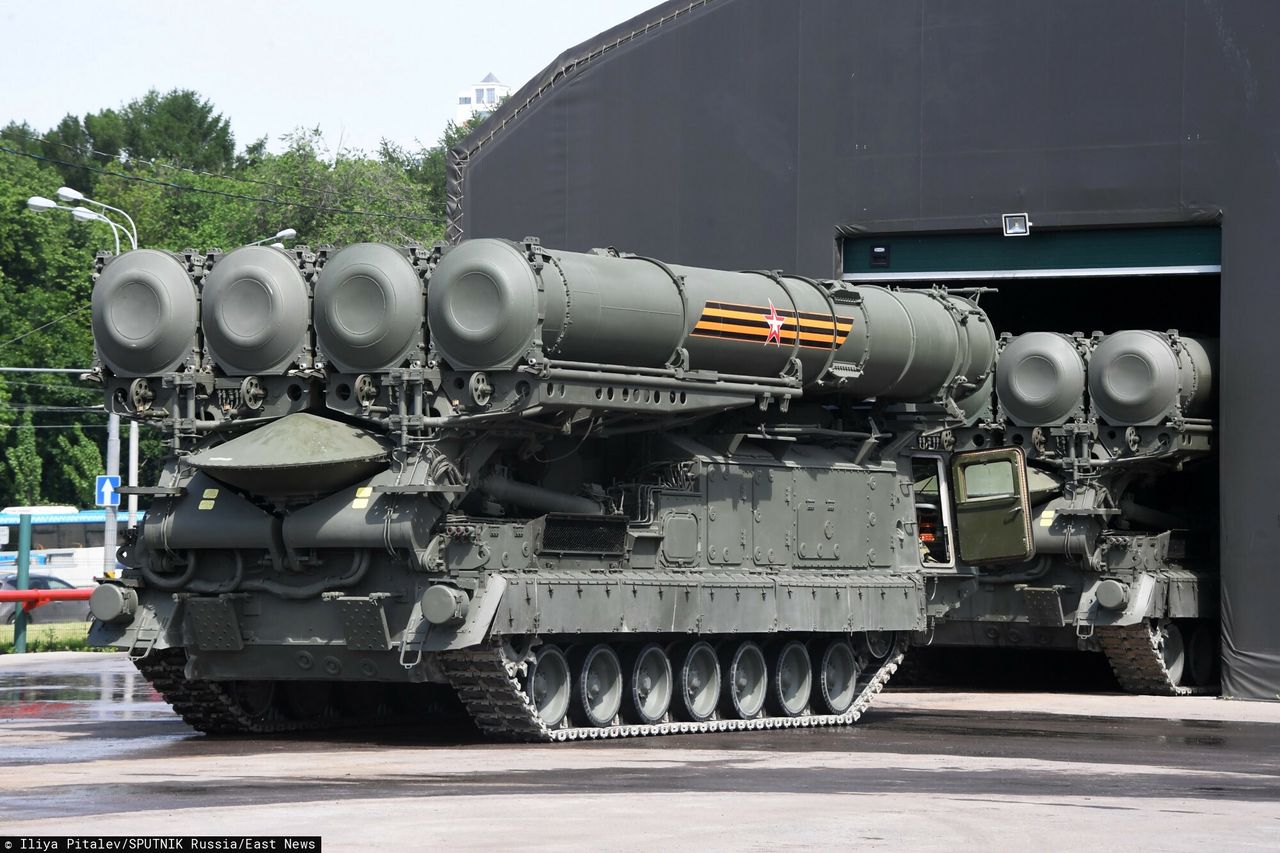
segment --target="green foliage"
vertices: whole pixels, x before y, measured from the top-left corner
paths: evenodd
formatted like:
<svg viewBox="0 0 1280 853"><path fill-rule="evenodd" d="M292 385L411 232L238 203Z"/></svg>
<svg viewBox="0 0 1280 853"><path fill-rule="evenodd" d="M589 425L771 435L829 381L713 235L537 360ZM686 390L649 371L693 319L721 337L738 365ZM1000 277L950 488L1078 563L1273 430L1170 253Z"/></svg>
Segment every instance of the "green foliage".
<svg viewBox="0 0 1280 853"><path fill-rule="evenodd" d="M95 199L128 211L137 223L141 246L171 250L232 248L294 227L298 243L314 246L369 241L430 243L443 237L447 154L474 126L449 126L438 144L409 151L385 141L374 157L349 149L330 151L318 130L300 128L282 137L284 150L271 154L266 138L255 140L237 154L230 122L206 99L189 90L152 91L122 106L65 118L44 132L17 121L1 129L0 174L0 366L89 367L94 359L89 310L94 253L112 248L110 229L99 223L81 223L62 212L32 213L24 205L33 194L54 198L59 186L71 186ZM101 391L65 374L0 374L0 505L31 502L32 495L50 502L85 505L92 477L101 471L101 446L106 438L104 414L77 409L101 405ZM160 434L149 428L142 433L143 482L153 478L162 447ZM17 429L19 405L26 424L55 429Z"/></svg>
<svg viewBox="0 0 1280 853"><path fill-rule="evenodd" d="M154 90L126 105L117 116L110 109L98 114L97 121L118 130L123 144L121 148L132 157L148 160L162 158L175 164L202 170L220 171L230 167L234 161L235 147L229 121L214 110L212 104L192 90L175 90L162 94ZM85 123L87 128L94 126L94 117L88 116Z"/></svg>
<svg viewBox="0 0 1280 853"><path fill-rule="evenodd" d="M75 426L69 431L60 433L56 438L57 456L56 461L62 477L81 498L75 504L90 503L94 492L96 476L105 470L103 457L98 444L87 437L80 426Z"/></svg>
<svg viewBox="0 0 1280 853"><path fill-rule="evenodd" d="M111 648L98 648L89 645L87 634L89 624L82 622L37 623L28 625L27 634L27 649L28 653L59 651L116 651ZM0 625L0 654L14 654L14 625Z"/></svg>
<svg viewBox="0 0 1280 853"><path fill-rule="evenodd" d="M27 506L41 504L41 478L43 461L37 447L31 411L25 411L18 426L10 431L16 434L14 441L5 453L5 464L12 490L13 504Z"/></svg>

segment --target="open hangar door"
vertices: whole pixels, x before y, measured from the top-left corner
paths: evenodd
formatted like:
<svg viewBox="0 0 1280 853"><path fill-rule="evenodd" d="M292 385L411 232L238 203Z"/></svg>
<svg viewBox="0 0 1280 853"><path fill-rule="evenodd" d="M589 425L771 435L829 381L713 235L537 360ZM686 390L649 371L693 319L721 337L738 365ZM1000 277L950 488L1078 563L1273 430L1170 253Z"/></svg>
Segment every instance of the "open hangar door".
<svg viewBox="0 0 1280 853"><path fill-rule="evenodd" d="M997 291L980 297L998 333L1019 334L1036 330L1070 333L1112 332L1124 329L1177 330L1185 336L1218 338L1221 265L1221 228L1213 225L1064 230L1031 230L1026 236L1006 237L999 233L911 233L847 236L842 241L842 267L844 280L888 286L994 287ZM1097 327L1104 316L1107 328Z"/></svg>
<svg viewBox="0 0 1280 853"><path fill-rule="evenodd" d="M847 281L891 287L989 288L995 291L976 295L998 334L1018 335L1034 331L1104 335L1128 329L1175 330L1182 336L1217 342L1220 336L1221 228L1216 224L1046 230L1013 228L1014 237L997 232L847 232L839 242L842 276ZM1219 566L1219 466L1215 455L1187 468L1178 478L1176 492L1147 497L1180 507L1179 516L1196 521L1186 527L1199 527L1203 549L1196 549L1213 567ZM993 659L981 647L991 643L976 638L990 630L990 621L968 622L972 613L950 627L954 641L931 650L924 671L952 671L959 663L988 661L998 668L1018 670L1020 676L1033 675L1042 662L1033 657ZM1088 681L1100 671L1070 661L1068 669ZM980 620L1013 618L1016 614L991 611ZM1210 417L1217 421L1216 403Z"/></svg>

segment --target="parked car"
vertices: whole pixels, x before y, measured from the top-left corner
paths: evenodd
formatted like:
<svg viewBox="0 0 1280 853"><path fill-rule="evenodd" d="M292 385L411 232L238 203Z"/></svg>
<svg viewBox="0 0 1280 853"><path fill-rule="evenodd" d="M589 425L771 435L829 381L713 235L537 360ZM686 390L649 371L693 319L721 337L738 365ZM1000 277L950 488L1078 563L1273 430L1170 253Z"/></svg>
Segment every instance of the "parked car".
<svg viewBox="0 0 1280 853"><path fill-rule="evenodd" d="M28 611L29 623L43 623L85 621L90 618L89 602L85 600L47 602ZM29 577L29 588L33 590L50 589L54 590L73 589L73 585L53 575L31 573ZM17 608L23 606L16 602L0 602L0 624L9 624L14 621ZM0 576L0 589L7 590L17 589L17 574Z"/></svg>

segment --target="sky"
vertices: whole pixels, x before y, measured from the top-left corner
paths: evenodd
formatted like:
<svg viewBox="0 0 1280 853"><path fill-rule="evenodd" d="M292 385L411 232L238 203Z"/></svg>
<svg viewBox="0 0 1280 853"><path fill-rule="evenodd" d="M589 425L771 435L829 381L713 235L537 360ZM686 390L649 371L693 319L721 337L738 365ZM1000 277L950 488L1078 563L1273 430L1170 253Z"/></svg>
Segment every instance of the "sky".
<svg viewBox="0 0 1280 853"><path fill-rule="evenodd" d="M408 147L434 144L454 114L458 92L491 72L516 90L564 50L656 5L659 0L357 0L217 0L211 3L188 3L177 0L118 0L114 3L73 0L0 0L0 127L15 119L45 131L68 113L79 115L121 105L154 89L194 88L230 120L238 148L267 135L270 150L280 151L279 137L299 127L320 127L330 149L355 148L374 153L383 137Z"/></svg>

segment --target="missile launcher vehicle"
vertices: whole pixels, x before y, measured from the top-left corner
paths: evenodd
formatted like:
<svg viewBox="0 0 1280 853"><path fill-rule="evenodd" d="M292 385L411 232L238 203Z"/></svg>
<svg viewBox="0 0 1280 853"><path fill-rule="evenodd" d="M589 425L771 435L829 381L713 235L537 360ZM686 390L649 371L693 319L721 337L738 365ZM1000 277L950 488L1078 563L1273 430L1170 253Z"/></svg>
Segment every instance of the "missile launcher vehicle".
<svg viewBox="0 0 1280 853"><path fill-rule="evenodd" d="M1186 395L1118 438L1087 408L1060 424L1014 425L997 399L997 338L973 291L895 290L777 274L693 269L614 251L555 252L531 237L519 242L485 239L432 247L365 244L314 251L248 246L227 253L138 251L98 259L92 306L98 377L111 410L164 432L168 449L157 484L131 489L151 502L143 523L119 550L124 573L94 590L92 642L124 649L187 722L208 733L268 732L410 720L427 725L462 710L488 737L542 741L854 723L896 670L909 644L1007 603L983 596L991 578L1026 576L1033 589L1047 583L1037 561L1115 583L1089 592L1091 612L1135 614L1146 631L1152 594L1171 601L1169 582L1153 593L1135 580L1150 566L1171 570L1180 544L1172 533L1113 532L1117 509L1152 520L1160 515L1124 498L1141 494L1142 474L1190 459L1208 439ZM1081 563L1081 547L1103 556Z"/></svg>
<svg viewBox="0 0 1280 853"><path fill-rule="evenodd" d="M1131 692L1170 695L1218 692L1218 598L1213 404L1216 342L1140 329L1090 336L1035 332L1001 338L992 396L984 400L985 414L972 425L946 433L944 456L997 447L1016 448L1027 460L1029 505L1023 508L1025 553L1009 561L983 562L973 540L951 542L947 530L955 518L942 493L937 518L931 521L925 567L946 600L956 603L918 642L929 645L1037 649L1076 649L1103 652L1122 687ZM937 495L947 484L930 469L915 489Z"/></svg>
<svg viewBox="0 0 1280 853"><path fill-rule="evenodd" d="M997 340L983 311L964 294L858 287L774 273L693 269L609 250L586 254L554 251L526 241L473 240L431 249L364 244L316 252L248 246L225 254L142 250L100 260L92 299L98 370L111 409L164 431L169 449L158 484L133 490L151 500L143 525L120 549L123 576L95 590L93 641L124 649L186 720L208 732L266 732L442 714L455 702L488 736L535 740L853 723L896 669L911 635L929 625L911 457L922 436L969 419L964 407L990 387ZM956 455L962 472L1022 465L1014 453Z"/></svg>

